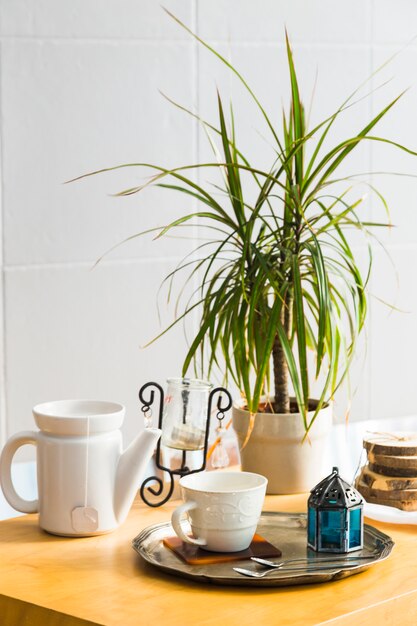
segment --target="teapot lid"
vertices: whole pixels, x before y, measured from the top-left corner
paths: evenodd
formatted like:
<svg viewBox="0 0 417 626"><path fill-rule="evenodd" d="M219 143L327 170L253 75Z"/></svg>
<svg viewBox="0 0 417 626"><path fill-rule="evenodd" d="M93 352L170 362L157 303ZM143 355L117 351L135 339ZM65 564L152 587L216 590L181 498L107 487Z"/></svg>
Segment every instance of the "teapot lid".
<svg viewBox="0 0 417 626"><path fill-rule="evenodd" d="M57 435L83 435L106 432L118 429L122 425L126 408L119 403L93 400L60 400L43 403L35 406L33 412L36 424L41 431Z"/></svg>

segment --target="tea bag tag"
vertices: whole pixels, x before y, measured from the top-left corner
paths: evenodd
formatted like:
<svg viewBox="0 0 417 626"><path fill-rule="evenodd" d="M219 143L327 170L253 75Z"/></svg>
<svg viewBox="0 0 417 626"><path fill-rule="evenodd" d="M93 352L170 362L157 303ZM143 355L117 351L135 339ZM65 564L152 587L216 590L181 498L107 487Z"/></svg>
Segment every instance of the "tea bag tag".
<svg viewBox="0 0 417 626"><path fill-rule="evenodd" d="M92 507L87 507L81 506L73 509L71 513L72 521L72 525L73 529L77 532L90 532L98 530L98 511Z"/></svg>

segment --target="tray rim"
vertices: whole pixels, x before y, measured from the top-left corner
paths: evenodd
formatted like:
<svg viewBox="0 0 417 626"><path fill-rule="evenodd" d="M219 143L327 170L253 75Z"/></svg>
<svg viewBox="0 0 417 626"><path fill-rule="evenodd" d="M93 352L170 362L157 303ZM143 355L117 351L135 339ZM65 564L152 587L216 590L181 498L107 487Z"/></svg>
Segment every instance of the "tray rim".
<svg viewBox="0 0 417 626"><path fill-rule="evenodd" d="M224 586L238 586L279 587L308 584L323 583L348 577L359 573L378 563L387 559L390 555L395 544L392 538L370 524L364 524L364 531L383 544L382 552L377 557L368 562L344 568L336 564L334 569L330 570L310 572L298 572L294 574L288 573L287 577L274 578L272 573L264 578L255 578L245 577L232 571L228 576L204 574L176 568L153 559L150 554L140 547L151 535L165 527L173 532L170 520L150 525L143 529L132 541L132 547L143 560L159 570L176 577L183 578L199 583L212 584ZM307 520L307 513L263 511L260 518L268 518L290 517L296 520ZM246 561L235 562L244 565ZM177 562L182 563L179 557ZM163 550L170 550L163 547ZM348 554L352 556L353 552Z"/></svg>

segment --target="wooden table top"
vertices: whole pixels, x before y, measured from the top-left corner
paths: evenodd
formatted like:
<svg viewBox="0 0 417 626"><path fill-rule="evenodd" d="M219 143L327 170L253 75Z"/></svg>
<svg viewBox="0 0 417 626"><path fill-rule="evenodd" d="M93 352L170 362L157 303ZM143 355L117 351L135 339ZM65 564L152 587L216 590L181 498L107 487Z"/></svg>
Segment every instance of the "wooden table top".
<svg viewBox="0 0 417 626"><path fill-rule="evenodd" d="M199 626L308 625L328 623L342 626L372 624L379 619L381 624L417 625L417 527L370 522L392 537L396 543L391 557L362 573L337 582L282 588L261 588L208 586L165 574L140 559L131 546L131 540L147 525L168 520L178 502L171 502L157 509L148 508L137 500L123 526L111 534L90 538L70 539L51 536L39 529L36 515L28 515L0 522L1 561L0 566L0 622L2 626L40 625L45 626L78 626L92 624L123 626L149 624L160 626ZM306 506L306 495L293 496L267 496L264 509L274 511L304 511Z"/></svg>

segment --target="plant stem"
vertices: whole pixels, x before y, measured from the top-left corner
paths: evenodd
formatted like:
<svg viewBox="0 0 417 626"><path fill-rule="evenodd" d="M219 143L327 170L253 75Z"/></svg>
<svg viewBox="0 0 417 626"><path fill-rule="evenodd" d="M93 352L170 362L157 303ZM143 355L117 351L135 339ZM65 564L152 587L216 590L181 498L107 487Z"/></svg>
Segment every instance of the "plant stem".
<svg viewBox="0 0 417 626"><path fill-rule="evenodd" d="M290 413L289 379L288 370L285 355L277 333L274 343L273 350L273 364L274 378L275 396L274 409L276 413ZM282 321L287 337L289 337L290 333L292 318L292 296L287 292L282 311Z"/></svg>

